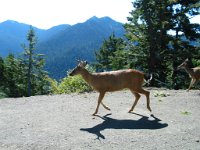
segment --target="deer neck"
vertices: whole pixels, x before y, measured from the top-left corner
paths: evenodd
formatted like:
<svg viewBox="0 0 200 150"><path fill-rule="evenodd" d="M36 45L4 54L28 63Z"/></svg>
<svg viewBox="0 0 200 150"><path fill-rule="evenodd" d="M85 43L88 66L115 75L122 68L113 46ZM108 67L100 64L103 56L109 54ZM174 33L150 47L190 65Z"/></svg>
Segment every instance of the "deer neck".
<svg viewBox="0 0 200 150"><path fill-rule="evenodd" d="M192 69L187 66L184 67L184 68L187 73L192 77L194 76L194 73L193 69Z"/></svg>
<svg viewBox="0 0 200 150"><path fill-rule="evenodd" d="M81 75L86 82L89 83L90 83L91 76L91 72L90 74L85 68L81 73Z"/></svg>

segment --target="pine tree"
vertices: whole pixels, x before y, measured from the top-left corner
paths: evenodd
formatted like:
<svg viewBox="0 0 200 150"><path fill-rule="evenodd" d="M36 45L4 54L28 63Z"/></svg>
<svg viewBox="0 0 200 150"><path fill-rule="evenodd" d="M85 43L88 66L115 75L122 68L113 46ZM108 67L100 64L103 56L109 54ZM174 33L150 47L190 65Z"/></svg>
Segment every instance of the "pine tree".
<svg viewBox="0 0 200 150"><path fill-rule="evenodd" d="M200 45L190 44L193 43L197 42L200 37L200 24L192 23L190 21L191 18L195 16L200 14L200 3L198 0L186 1L181 0L179 1L170 1L168 8L170 10L170 14L171 18L169 21L171 25L170 30L174 32L174 35L169 35L170 37L170 45L171 45L169 53L170 58L169 58L172 63L171 77L172 79L171 85L172 83L173 88L177 89L181 86L181 82L177 79L181 77L176 68L181 62L187 58L189 59L191 64L192 60L192 59L197 60L199 60L200 58L199 54L198 54L200 50ZM181 79L186 78L185 76Z"/></svg>
<svg viewBox="0 0 200 150"><path fill-rule="evenodd" d="M0 57L0 98L1 98L6 96L5 91L5 79L4 72L5 68L4 65L4 61L2 57Z"/></svg>
<svg viewBox="0 0 200 150"><path fill-rule="evenodd" d="M46 86L48 86L48 82L46 79L47 72L43 70L44 66L44 60L43 55L35 53L37 41L34 29L31 26L30 29L28 32L27 37L28 43L28 47L26 47L24 43L23 47L24 49L25 50L23 60L26 74L27 86L27 96L29 96L37 94L43 94L47 93L47 89Z"/></svg>
<svg viewBox="0 0 200 150"><path fill-rule="evenodd" d="M167 49L168 38L167 37L167 29L168 23L166 20L168 17L168 12L165 6L166 6L166 1L158 0L136 0L133 4L133 5L135 9L130 13L132 17L128 17L128 19L129 23L125 24L125 28L127 31L127 35L126 35L131 44L133 43L137 43L138 44L132 46L131 51L133 56L137 57L136 61L139 61L135 63L141 66L141 68L145 68L147 67L148 68L143 70L148 70L149 73L154 74L154 79L158 79L162 81L160 82L165 82L165 69L164 54L166 53ZM153 80L152 84L156 84L154 82Z"/></svg>
<svg viewBox="0 0 200 150"><path fill-rule="evenodd" d="M21 68L21 65L19 60L15 58L13 54L10 54L5 58L4 63L4 69L3 73L4 79L4 92L10 97L19 97L24 95L24 80L23 80L25 76L24 76L23 72L23 68Z"/></svg>
<svg viewBox="0 0 200 150"><path fill-rule="evenodd" d="M108 39L104 41L100 49L100 50L95 53L96 57L97 64L96 62L95 66L98 71L111 70L116 70L121 69L125 66L126 62L127 61L123 61L124 59L124 49L125 45L123 39L121 38L117 38L113 33Z"/></svg>
<svg viewBox="0 0 200 150"><path fill-rule="evenodd" d="M0 57L0 86L1 88L4 84L4 80L5 78L3 73L4 71L4 61L2 57Z"/></svg>
<svg viewBox="0 0 200 150"><path fill-rule="evenodd" d="M189 20L189 16L193 16L199 14L199 2L196 0L191 1L173 0L175 1L169 0L165 1L159 0L137 0L133 2L134 10L130 14L132 15L128 19L129 23L125 24L125 29L128 31L126 36L131 44L131 48L132 56L136 56L138 58L136 64L140 65L143 68L147 67L148 72L154 74L154 78L153 85L157 86L160 84L169 86L168 82L169 82L171 74L175 69L178 61L185 59L184 56L190 56L190 58L197 56L193 46L189 44L191 40L196 40L199 36L199 24L191 24ZM170 32L175 29L176 34L175 36ZM172 82L175 82L177 79L173 79ZM186 40L181 39L185 36ZM178 75L172 75L172 77L177 76Z"/></svg>

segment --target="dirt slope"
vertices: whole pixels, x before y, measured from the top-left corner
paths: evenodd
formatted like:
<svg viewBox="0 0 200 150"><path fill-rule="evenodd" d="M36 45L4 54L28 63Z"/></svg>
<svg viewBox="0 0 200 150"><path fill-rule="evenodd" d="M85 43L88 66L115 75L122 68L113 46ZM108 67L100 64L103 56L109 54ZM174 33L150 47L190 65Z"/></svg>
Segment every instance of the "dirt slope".
<svg viewBox="0 0 200 150"><path fill-rule="evenodd" d="M97 101L98 93L74 94L68 95L38 96L26 98L16 98L0 99L0 150L29 150L79 150L110 149L117 150L129 149L136 150L144 149L153 150L159 149L192 150L200 150L200 91L194 90L187 92L183 90L175 91L171 90L151 90L151 106L153 111L151 114L146 108L146 101L143 95L133 113L127 113L133 103L133 97L130 91L125 91L109 93L105 96L104 103L110 107L112 111L107 111L101 106L99 110L98 116L91 116L95 109ZM162 92L157 95L163 94L167 97L154 97L158 91Z"/></svg>

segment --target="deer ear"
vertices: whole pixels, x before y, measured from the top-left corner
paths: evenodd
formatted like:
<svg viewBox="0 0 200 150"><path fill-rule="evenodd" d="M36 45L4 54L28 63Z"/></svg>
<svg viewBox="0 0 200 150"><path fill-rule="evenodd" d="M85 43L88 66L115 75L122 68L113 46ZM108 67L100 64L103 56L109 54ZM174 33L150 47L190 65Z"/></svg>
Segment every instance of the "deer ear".
<svg viewBox="0 0 200 150"><path fill-rule="evenodd" d="M80 63L81 62L80 59L76 59L77 63Z"/></svg>
<svg viewBox="0 0 200 150"><path fill-rule="evenodd" d="M189 59L188 58L184 61L189 62Z"/></svg>
<svg viewBox="0 0 200 150"><path fill-rule="evenodd" d="M87 65L89 63L87 61L83 61L85 62L83 63Z"/></svg>
<svg viewBox="0 0 200 150"><path fill-rule="evenodd" d="M78 65L78 66L83 68L88 64L84 61L80 61Z"/></svg>
<svg viewBox="0 0 200 150"><path fill-rule="evenodd" d="M87 61L83 61L82 63L82 67L84 67L88 64Z"/></svg>

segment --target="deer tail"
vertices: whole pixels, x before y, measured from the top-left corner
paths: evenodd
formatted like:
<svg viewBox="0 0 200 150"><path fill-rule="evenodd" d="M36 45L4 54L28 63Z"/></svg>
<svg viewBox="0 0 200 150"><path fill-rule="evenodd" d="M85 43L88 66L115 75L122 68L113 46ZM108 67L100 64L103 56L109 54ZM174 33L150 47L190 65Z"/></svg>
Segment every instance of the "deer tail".
<svg viewBox="0 0 200 150"><path fill-rule="evenodd" d="M146 74L148 75L144 74L144 80L145 84L150 85L150 82L153 78L153 74Z"/></svg>

